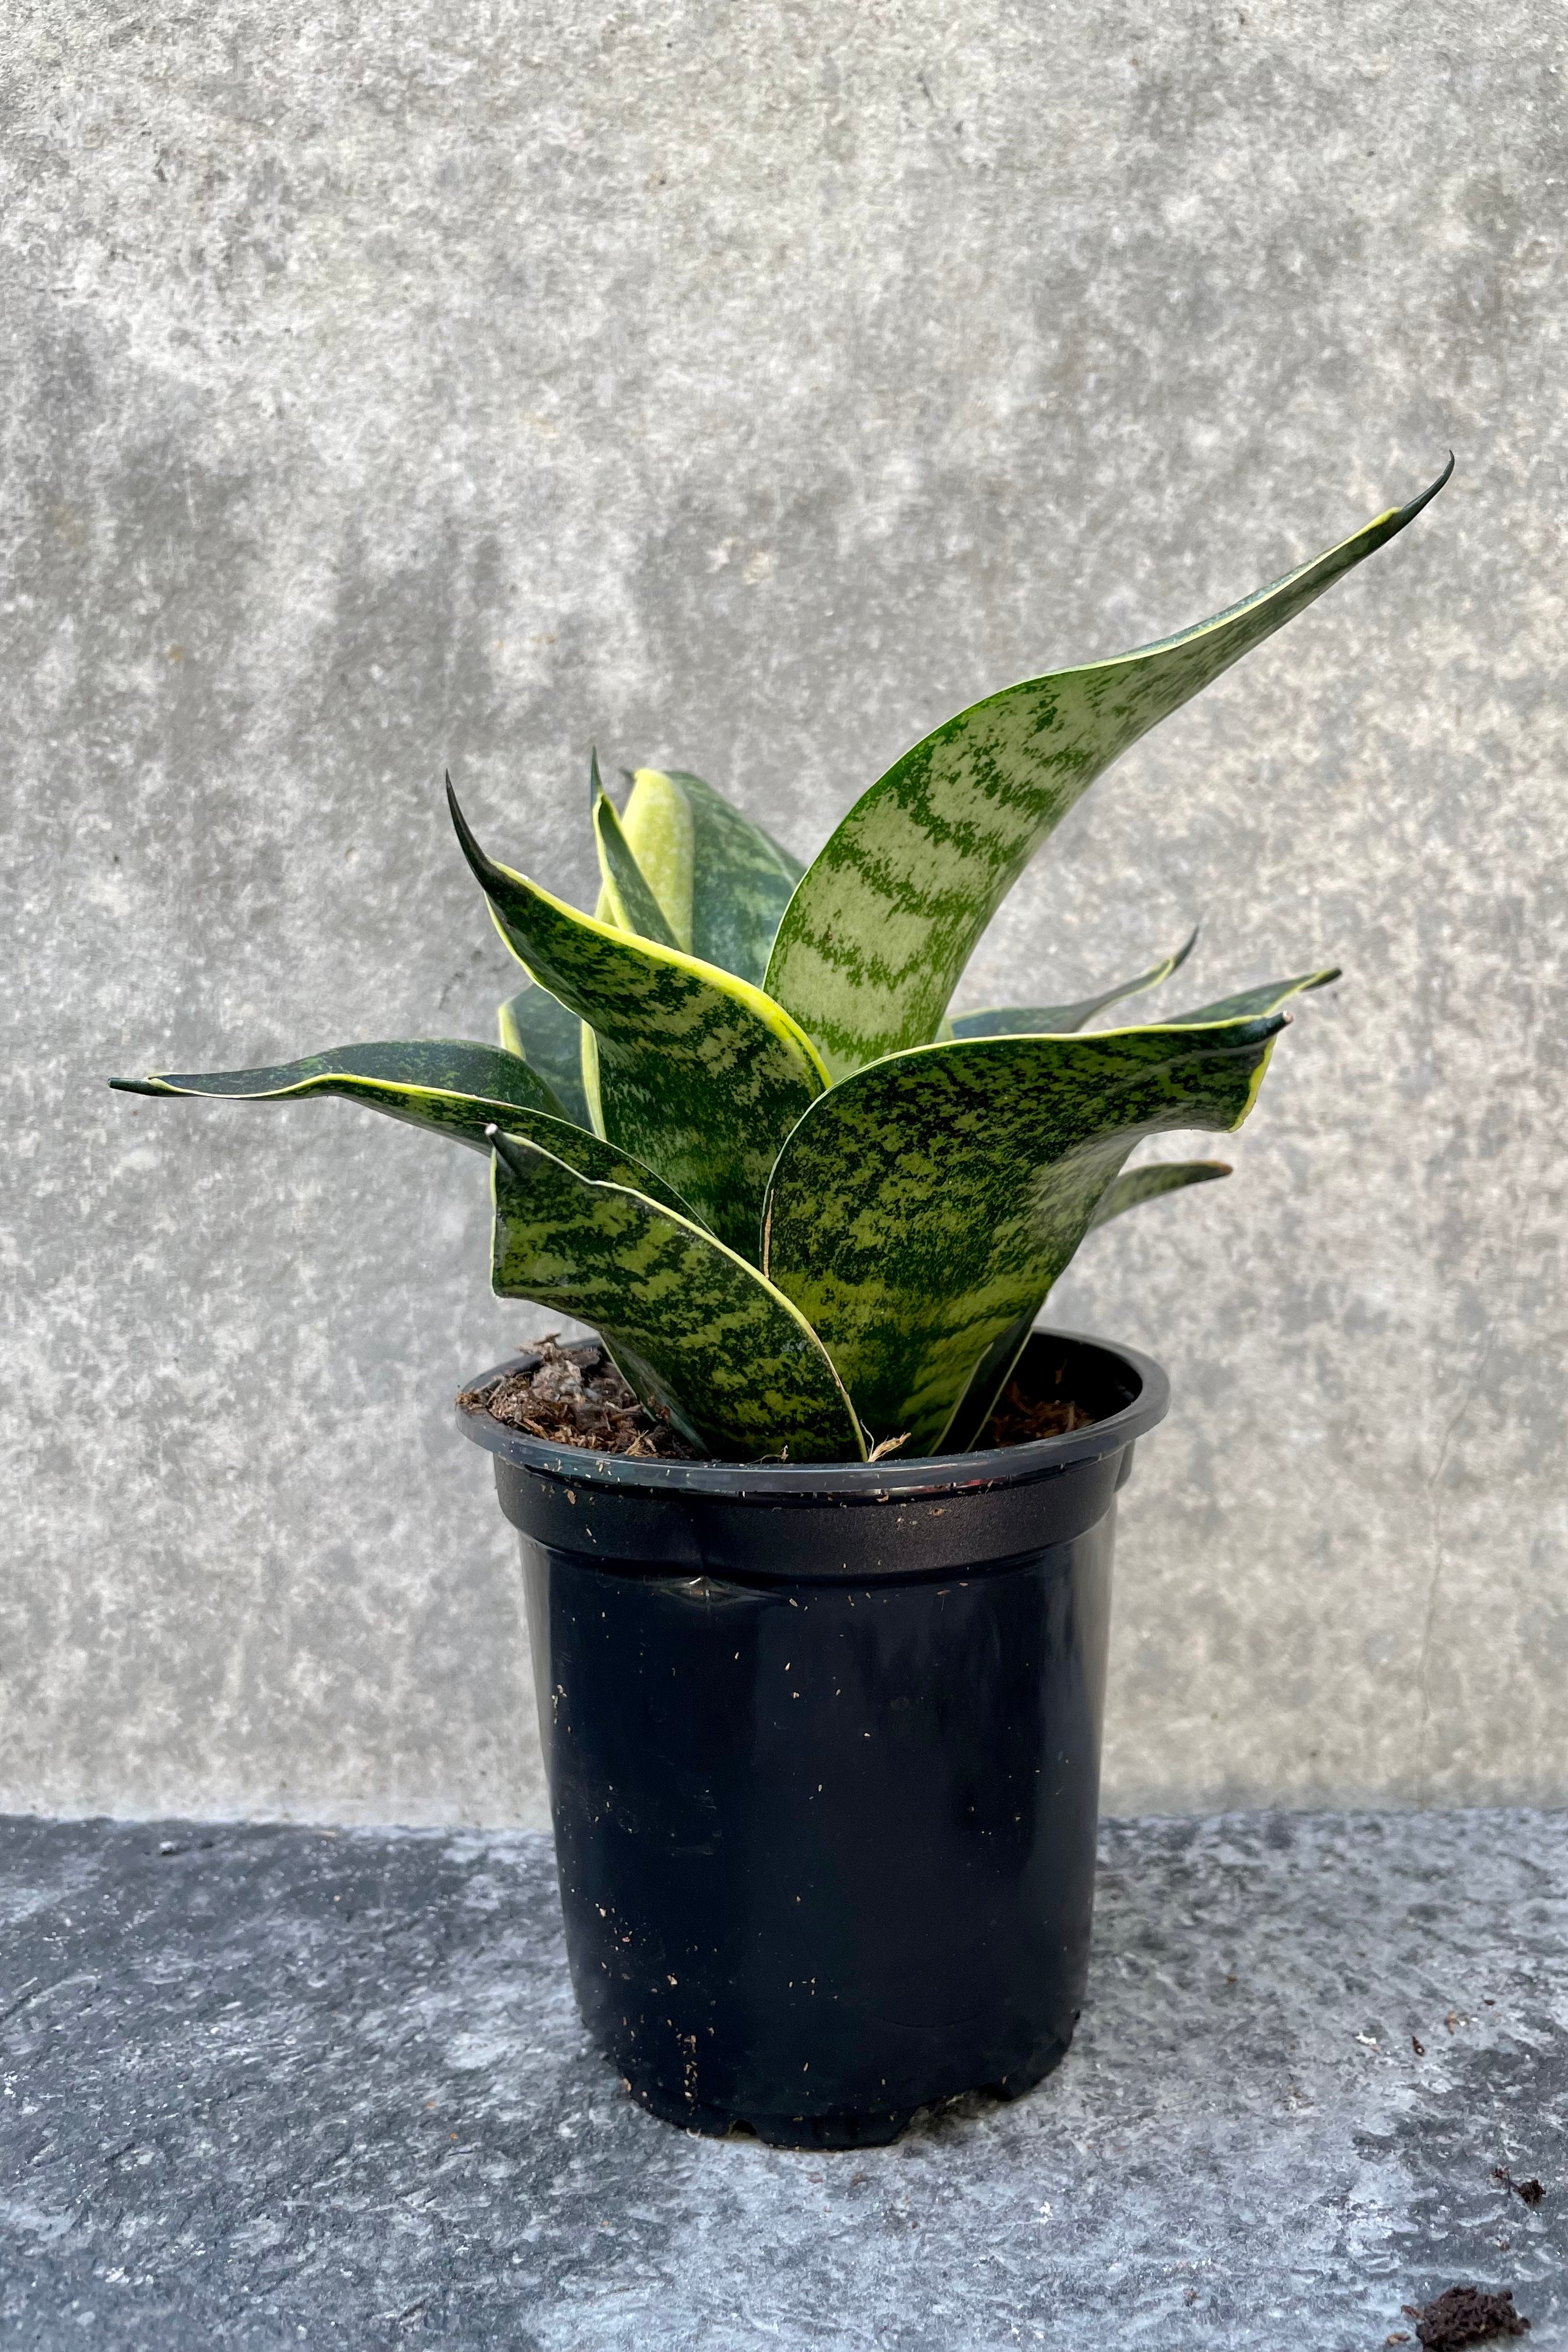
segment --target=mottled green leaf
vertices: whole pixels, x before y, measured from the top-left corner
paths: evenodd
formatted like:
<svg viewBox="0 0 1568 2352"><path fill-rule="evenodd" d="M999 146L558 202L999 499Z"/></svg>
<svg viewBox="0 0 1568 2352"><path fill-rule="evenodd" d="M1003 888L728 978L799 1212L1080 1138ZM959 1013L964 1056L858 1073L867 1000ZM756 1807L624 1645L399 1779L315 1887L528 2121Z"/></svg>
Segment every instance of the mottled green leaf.
<svg viewBox="0 0 1568 2352"><path fill-rule="evenodd" d="M1284 1014L1194 1030L1161 1025L1077 1035L956 1041L892 1056L844 1081L813 1105L784 1145L768 1195L764 1269L819 1333L869 1431L879 1439L908 1431L910 1455L936 1451L981 1361L1014 1327L1021 1337L1085 1234L1102 1196L1140 1139L1167 1129L1235 1128L1249 1110Z"/></svg>
<svg viewBox="0 0 1568 2352"><path fill-rule="evenodd" d="M1032 1303L992 1342L973 1373L942 1437L942 1451L948 1454L970 1450L984 1440L984 1426L1034 1326L1039 1305ZM1222 1178L1232 1172L1227 1164L1217 1162L1165 1163L1121 1173L1107 1188L1089 1224L1094 1230L1125 1210L1183 1187Z"/></svg>
<svg viewBox="0 0 1568 2352"><path fill-rule="evenodd" d="M864 1459L865 1447L856 1414L822 1346L796 1309L749 1264L697 1224L624 1185L587 1181L548 1150L491 1130L495 1154L494 1287L502 1296L526 1297L595 1326L645 1402L663 1411L690 1441L719 1458L745 1460L784 1454L795 1462Z"/></svg>
<svg viewBox="0 0 1568 2352"><path fill-rule="evenodd" d="M630 852L668 927L672 943L756 986L761 983L783 912L805 868L801 862L711 787L693 774L637 770L620 829L623 845ZM621 921L607 868L600 918Z"/></svg>
<svg viewBox="0 0 1568 2352"><path fill-rule="evenodd" d="M691 944L695 954L761 987L781 918L805 868L801 861L715 790L694 775L679 771L667 779L685 795L692 817L694 851Z"/></svg>
<svg viewBox="0 0 1568 2352"><path fill-rule="evenodd" d="M774 1157L785 1135L825 1085L825 1074L808 1037L762 992L727 971L587 917L485 854L468 828L448 783L453 821L471 868L486 890L499 930L531 976L593 1028L593 1055L585 1058L584 1080L591 1108L596 1074L601 1130L608 1139L658 1171L729 1245L755 1259L762 1200Z"/></svg>
<svg viewBox="0 0 1568 2352"><path fill-rule="evenodd" d="M1183 1189L1223 1179L1234 1172L1228 1164L1216 1161L1173 1161L1150 1164L1118 1174L1103 1194L1089 1223L1096 1229L1137 1205Z"/></svg>
<svg viewBox="0 0 1568 2352"><path fill-rule="evenodd" d="M694 946L692 925L695 846L693 818L689 796L678 782L661 772L644 769L630 776L631 789L621 823L626 843L655 897L676 945L710 961L722 961Z"/></svg>
<svg viewBox="0 0 1568 2352"><path fill-rule="evenodd" d="M229 1072L158 1076L142 1081L110 1080L120 1090L146 1095L275 1101L333 1095L372 1108L396 1119L489 1153L488 1132L494 1125L537 1140L586 1177L637 1187L688 1216L693 1213L676 1190L634 1158L563 1118L549 1089L509 1052L466 1041L422 1040L354 1045L274 1066Z"/></svg>
<svg viewBox="0 0 1568 2352"><path fill-rule="evenodd" d="M1341 978L1341 967L1331 967L1277 982L1262 984L1169 1018L1172 1025L1188 1026L1274 1013L1295 996L1324 986Z"/></svg>
<svg viewBox="0 0 1568 2352"><path fill-rule="evenodd" d="M499 1034L503 1049L521 1055L546 1079L567 1118L589 1129L594 1123L583 1082L583 1023L548 991L525 977L521 988L498 1008Z"/></svg>
<svg viewBox="0 0 1568 2352"><path fill-rule="evenodd" d="M674 950L681 947L624 833L617 812L603 790L595 754L591 761L591 812L602 877L601 902L596 919L610 919L618 929Z"/></svg>
<svg viewBox="0 0 1568 2352"><path fill-rule="evenodd" d="M1389 509L1328 552L1208 622L1118 658L1029 679L958 714L901 757L845 817L796 889L779 929L764 985L813 1038L836 1079L885 1055L930 1041L982 931L1041 843L1097 776L1123 751L1404 528L1447 480L1453 461L1435 484L1404 508Z"/></svg>
<svg viewBox="0 0 1568 2352"><path fill-rule="evenodd" d="M952 1017L947 1031L950 1036L966 1038L1013 1034L1070 1034L1079 1031L1096 1013L1133 994L1154 988L1171 976L1187 959L1199 935L1195 928L1180 950L1148 971L1090 997L1064 1004L1037 1008L997 1007Z"/></svg>

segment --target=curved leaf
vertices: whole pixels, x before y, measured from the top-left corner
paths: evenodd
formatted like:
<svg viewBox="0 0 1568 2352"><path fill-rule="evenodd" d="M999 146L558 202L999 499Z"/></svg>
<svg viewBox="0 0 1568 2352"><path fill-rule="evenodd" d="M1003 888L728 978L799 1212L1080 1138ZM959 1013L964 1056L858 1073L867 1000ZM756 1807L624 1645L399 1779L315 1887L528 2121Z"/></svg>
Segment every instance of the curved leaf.
<svg viewBox="0 0 1568 2352"><path fill-rule="evenodd" d="M968 1451L981 1440L984 1426L1034 1326L1039 1306L1031 1304L993 1341L974 1369L942 1439L944 1454ZM1233 1171L1226 1163L1213 1162L1164 1163L1120 1174L1108 1187L1089 1225L1091 1231L1142 1202L1188 1185L1225 1177Z"/></svg>
<svg viewBox="0 0 1568 2352"><path fill-rule="evenodd" d="M1090 1221L1090 1229L1100 1227L1117 1216L1143 1202L1191 1186L1225 1179L1233 1172L1229 1164L1216 1161L1159 1162L1120 1173L1106 1190Z"/></svg>
<svg viewBox="0 0 1568 2352"><path fill-rule="evenodd" d="M843 1082L814 1105L785 1143L768 1193L764 1270L816 1329L874 1437L908 1433L910 1455L935 1451L988 1350L995 1350L1011 1327L1021 1339L1137 1141L1167 1129L1233 1129L1247 1115L1285 1015L1190 1030L1159 1026L1061 1036L956 1041L893 1056Z"/></svg>
<svg viewBox="0 0 1568 2352"><path fill-rule="evenodd" d="M947 1028L952 1037L978 1037L1014 1034L1077 1033L1098 1013L1129 996L1157 987L1185 961L1200 935L1195 927L1181 949L1149 971L1090 998L1062 1005L1035 1008L999 1007L955 1016Z"/></svg>
<svg viewBox="0 0 1568 2352"><path fill-rule="evenodd" d="M1341 967L1331 967L1249 989L1169 1018L1171 1024L1186 1026L1226 1021L1273 1013L1297 995L1326 986L1342 976Z"/></svg>
<svg viewBox="0 0 1568 2352"><path fill-rule="evenodd" d="M672 943L754 985L761 985L781 917L805 869L801 861L700 779L686 772L635 771L620 832L669 930ZM607 898L611 877L606 868L606 899L598 911L621 919Z"/></svg>
<svg viewBox="0 0 1568 2352"><path fill-rule="evenodd" d="M819 1341L796 1309L746 1261L692 1222L622 1184L587 1181L550 1151L492 1129L495 1197L494 1287L502 1296L525 1297L595 1325L647 1403L665 1410L688 1439L721 1458L742 1460L785 1453L795 1462L864 1459L865 1446L856 1414Z"/></svg>
<svg viewBox="0 0 1568 2352"><path fill-rule="evenodd" d="M632 1185L689 1217L693 1213L674 1188L634 1158L565 1118L544 1086L507 1053L469 1041L422 1040L350 1045L276 1066L230 1072L160 1076L142 1081L110 1079L111 1087L142 1095L268 1101L336 1095L403 1121L489 1154L489 1131L495 1124L539 1141L583 1175L597 1181Z"/></svg>
<svg viewBox="0 0 1568 2352"><path fill-rule="evenodd" d="M583 1079L583 1023L545 989L525 977L521 988L498 1007L498 1026L501 1048L524 1058L549 1084L565 1116L586 1129L594 1127Z"/></svg>
<svg viewBox="0 0 1568 2352"><path fill-rule="evenodd" d="M1183 633L1117 658L1029 679L962 711L903 755L852 807L797 887L779 929L764 986L813 1037L836 1079L887 1055L930 1041L983 929L1040 844L1099 774L1137 740L1407 525L1448 478L1453 459L1436 481L1406 506L1387 510L1334 548L1246 601Z"/></svg>
<svg viewBox="0 0 1568 2352"><path fill-rule="evenodd" d="M623 831L619 816L602 787L595 753L591 760L591 812L603 882L598 919L611 919L618 929L671 949L681 947Z"/></svg>
<svg viewBox="0 0 1568 2352"><path fill-rule="evenodd" d="M778 1146L826 1083L820 1061L798 1026L763 993L728 972L584 915L485 854L468 828L447 782L453 821L469 864L487 893L498 929L526 969L593 1030L593 1055L584 1055L584 1083L593 1104L590 1059L595 1061L602 1131L609 1140L657 1170L730 1245L754 1255L763 1195Z"/></svg>
<svg viewBox="0 0 1568 2352"><path fill-rule="evenodd" d="M693 825L693 881L691 941L694 953L761 987L783 914L805 869L804 863L700 778L679 771L667 780L685 795Z"/></svg>
<svg viewBox="0 0 1568 2352"><path fill-rule="evenodd" d="M710 961L721 961L694 947L692 926L695 845L692 813L688 795L674 780L660 772L644 769L630 775L631 789L621 823L626 845L655 897L676 945Z"/></svg>

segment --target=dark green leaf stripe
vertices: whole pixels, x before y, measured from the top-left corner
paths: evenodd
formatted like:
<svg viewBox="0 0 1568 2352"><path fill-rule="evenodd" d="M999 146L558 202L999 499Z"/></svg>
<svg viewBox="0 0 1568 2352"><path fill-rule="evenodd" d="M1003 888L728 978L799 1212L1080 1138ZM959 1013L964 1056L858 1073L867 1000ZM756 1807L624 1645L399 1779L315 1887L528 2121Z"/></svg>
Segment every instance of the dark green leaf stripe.
<svg viewBox="0 0 1568 2352"><path fill-rule="evenodd" d="M591 767L591 811L608 916L620 929L674 950L681 947L624 833L617 812L602 789L595 753Z"/></svg>
<svg viewBox="0 0 1568 2352"><path fill-rule="evenodd" d="M447 785L453 820L468 862L486 890L500 932L531 974L594 1029L602 1130L610 1140L658 1171L728 1244L755 1258L762 1197L780 1143L825 1084L825 1074L810 1043L793 1021L758 990L717 968L586 917L482 852Z"/></svg>
<svg viewBox="0 0 1568 2352"><path fill-rule="evenodd" d="M637 1188L689 1216L691 1211L674 1188L629 1155L542 1105L553 1101L547 1088L508 1053L468 1041L424 1040L357 1045L331 1050L283 1066L231 1072L160 1076L142 1081L110 1080L117 1089L148 1095L275 1101L335 1095L489 1154L487 1132L494 1126L535 1139L585 1177Z"/></svg>
<svg viewBox="0 0 1568 2352"><path fill-rule="evenodd" d="M523 1297L595 1325L647 1403L665 1410L691 1442L721 1459L746 1460L785 1453L795 1462L862 1459L866 1451L856 1415L822 1346L797 1310L751 1265L696 1224L621 1185L587 1181L547 1150L496 1134L493 1286L501 1296Z"/></svg>
<svg viewBox="0 0 1568 2352"><path fill-rule="evenodd" d="M1000 1035L1076 1033L1099 1013L1131 995L1155 988L1167 979L1185 961L1199 937L1196 928L1180 950L1148 971L1087 999L1058 1005L1031 1008L998 1007L953 1017L950 1027L952 1037L962 1038Z"/></svg>
<svg viewBox="0 0 1568 2352"><path fill-rule="evenodd" d="M1118 1174L1103 1194L1089 1224L1097 1228L1142 1203L1192 1186L1224 1179L1234 1172L1228 1164L1216 1161L1159 1162Z"/></svg>
<svg viewBox="0 0 1568 2352"><path fill-rule="evenodd" d="M1341 967L1330 967L1286 980L1263 984L1171 1017L1173 1024L1189 1026L1200 1024L1223 1022L1270 1013L1278 1010L1296 995L1316 990L1340 979Z"/></svg>
<svg viewBox="0 0 1568 2352"><path fill-rule="evenodd" d="M584 1129L594 1125L583 1081L583 1023L546 990L525 977L521 988L498 1008L499 1034L502 1048L521 1056L546 1079L567 1117Z"/></svg>
<svg viewBox="0 0 1568 2352"><path fill-rule="evenodd" d="M769 1191L764 1269L817 1331L875 1439L909 1432L908 1454L935 1452L983 1358L1016 1326L1019 1340L1086 1232L1102 1196L1140 1139L1165 1129L1235 1128L1247 1115L1284 1014L1194 1030L1159 1026L1062 1036L959 1041L888 1058L845 1081L814 1105L786 1142Z"/></svg>
<svg viewBox="0 0 1568 2352"><path fill-rule="evenodd" d="M1118 658L1033 678L963 710L901 757L845 817L795 891L781 924L763 984L813 1038L836 1079L883 1055L930 1041L983 929L1037 849L1095 778L1132 744L1403 529L1447 480L1453 461L1435 484L1405 507L1389 509L1325 554L1200 625Z"/></svg>

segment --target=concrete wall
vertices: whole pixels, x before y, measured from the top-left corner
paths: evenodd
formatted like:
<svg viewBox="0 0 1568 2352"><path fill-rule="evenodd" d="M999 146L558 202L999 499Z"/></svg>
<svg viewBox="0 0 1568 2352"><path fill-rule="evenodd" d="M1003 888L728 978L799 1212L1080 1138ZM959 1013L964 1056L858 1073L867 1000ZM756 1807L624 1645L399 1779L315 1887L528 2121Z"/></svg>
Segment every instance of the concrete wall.
<svg viewBox="0 0 1568 2352"><path fill-rule="evenodd" d="M583 816L585 752L695 767L807 850L892 754L962 702L1033 669L1129 647L1246 593L1459 459L1454 486L1413 531L1144 745L1089 796L1018 890L971 972L970 1000L1085 986L1171 946L1203 915L1202 992L1342 958L1343 989L1304 1005L1225 1186L1145 1212L1091 1241L1052 1311L1160 1353L1177 1399L1124 1501L1107 1797L1113 1808L1568 1799L1564 1193L1563 203L1568 170L1559 11L1544 4L952 0L237 4L165 13L43 0L5 36L0 247L4 368L8 1190L0 1806L418 1822L542 1818L514 1567L481 1461L451 1432L451 1391L541 1321L487 1293L481 1163L338 1105L251 1112L111 1097L104 1073L256 1062L357 1037L489 1031L509 968L444 824L434 778L449 759L488 836L568 895L594 888Z"/></svg>

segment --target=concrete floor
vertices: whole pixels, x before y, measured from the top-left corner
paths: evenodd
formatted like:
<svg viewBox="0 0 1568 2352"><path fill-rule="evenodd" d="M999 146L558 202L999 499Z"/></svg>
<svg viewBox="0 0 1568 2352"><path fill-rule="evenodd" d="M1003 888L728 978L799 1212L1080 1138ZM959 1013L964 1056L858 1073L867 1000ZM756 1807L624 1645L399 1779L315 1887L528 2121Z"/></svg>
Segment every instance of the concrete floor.
<svg viewBox="0 0 1568 2352"><path fill-rule="evenodd" d="M997 2352L1012 2345L1362 2352L1411 2329L1400 2308L1461 2280L1512 2288L1537 2352L1568 2344L1568 1814L1245 1815L1108 1823L1090 1999L1065 2067L1016 2107L977 2098L924 2116L894 2148L826 2158L688 2137L636 2109L584 2042L565 1977L549 1844L539 1836L11 1820L0 1836L0 2342L8 2347L394 2346L422 2338L520 2352L742 2352L787 2345L900 2352ZM1500 2165L1548 2190L1530 2210L1492 2176Z"/></svg>

